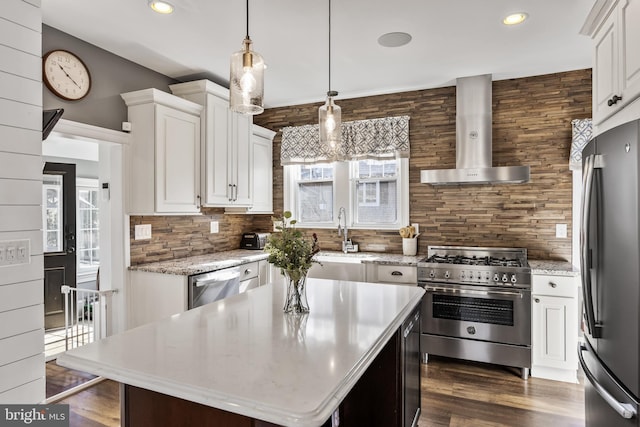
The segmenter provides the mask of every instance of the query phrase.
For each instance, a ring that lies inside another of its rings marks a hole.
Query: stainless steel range
[[[491,363],[521,368],[523,380],[528,378],[531,365],[531,272],[527,260],[527,250],[522,248],[492,248],[445,246],[429,246],[427,258],[418,262],[418,284],[426,289],[422,307],[421,349],[425,364],[430,354]]]

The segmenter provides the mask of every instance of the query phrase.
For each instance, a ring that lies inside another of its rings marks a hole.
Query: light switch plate
[[[211,221],[210,224],[210,233],[219,233],[219,222],[217,221]]]
[[[556,224],[556,238],[567,238],[567,224]]]
[[[0,266],[6,266],[30,263],[30,239],[21,239],[23,240],[0,241]]]
[[[136,240],[151,239],[152,235],[152,229],[151,224],[142,224],[140,225],[135,225],[134,232],[134,240]]]

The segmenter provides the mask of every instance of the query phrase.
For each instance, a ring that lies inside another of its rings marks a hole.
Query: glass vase
[[[284,270],[285,280],[287,286],[283,311],[286,313],[299,314],[309,313],[309,307],[306,294],[306,283],[307,271],[293,270]]]

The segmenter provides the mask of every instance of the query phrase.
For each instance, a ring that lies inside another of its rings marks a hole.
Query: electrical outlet
[[[152,235],[151,224],[143,224],[139,225],[135,225],[134,232],[134,240],[136,240],[151,239]]]
[[[412,223],[411,226],[413,226],[415,229],[415,233],[418,234],[419,232],[419,223]]]
[[[210,224],[210,233],[219,233],[219,222],[217,221],[211,221]]]
[[[556,224],[556,238],[567,238],[567,224]]]
[[[283,224],[282,221],[273,221],[273,231],[275,232],[282,231],[278,229],[278,227],[282,227]]]

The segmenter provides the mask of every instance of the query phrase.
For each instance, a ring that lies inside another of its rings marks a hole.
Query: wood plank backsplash
[[[568,163],[571,140],[571,120],[591,117],[591,69],[493,82],[493,166],[531,165],[531,181],[526,184],[474,185],[436,187],[420,183],[420,169],[455,168],[455,137],[456,103],[454,86],[352,99],[338,100],[345,121],[404,115],[410,115],[410,222],[420,224],[419,254],[426,254],[427,245],[456,245],[527,248],[531,259],[571,260],[572,198],[572,176]],[[205,209],[203,216],[130,217],[131,235],[135,224],[152,223],[152,240],[131,241],[131,263],[136,264],[235,249],[239,246],[241,232],[250,231],[271,231],[271,215],[228,215],[221,209]],[[317,122],[318,103],[268,109],[253,119],[256,124],[277,131],[286,126],[295,126]],[[352,230],[349,234],[362,251],[378,251],[401,253],[401,238],[396,231]],[[280,158],[281,131],[274,137],[273,154],[274,208],[277,215],[282,213],[283,197],[283,176]],[[323,250],[340,250],[340,240],[335,229],[316,230]],[[568,224],[568,239],[555,238],[555,223]],[[209,234],[209,223],[212,219],[220,222],[220,234]]]

